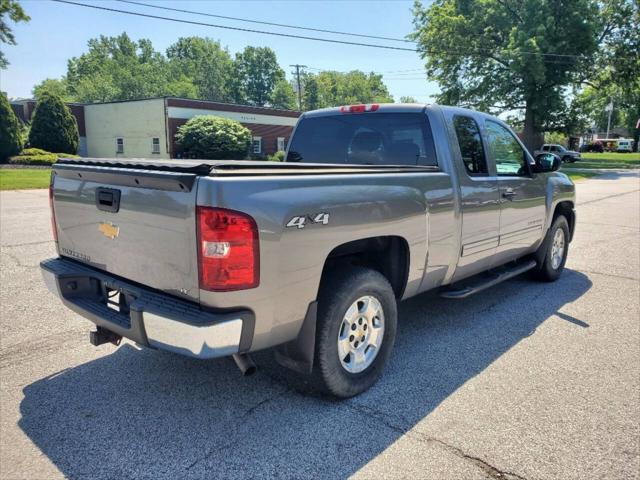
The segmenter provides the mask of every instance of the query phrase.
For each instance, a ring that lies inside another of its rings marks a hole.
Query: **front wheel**
[[[366,390],[377,381],[391,353],[395,339],[397,322],[397,307],[394,293],[387,279],[377,271],[358,267],[354,267],[341,271],[332,273],[325,279],[319,297],[316,339],[316,353],[314,373],[323,390],[342,398],[352,397]]]
[[[568,222],[564,216],[560,215],[553,222],[541,247],[545,249],[542,259],[537,267],[533,271],[535,277],[541,280],[550,282],[558,279],[563,271],[567,258],[570,234]]]

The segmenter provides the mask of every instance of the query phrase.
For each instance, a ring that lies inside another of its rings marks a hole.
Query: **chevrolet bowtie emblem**
[[[119,236],[119,227],[116,226],[111,223],[100,223],[99,226],[99,231],[104,235],[109,238],[114,239]]]

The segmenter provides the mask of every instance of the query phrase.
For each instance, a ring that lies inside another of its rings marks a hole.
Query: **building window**
[[[157,137],[153,137],[152,140],[152,154],[159,154],[160,152],[160,139]]]
[[[252,146],[252,150],[254,154],[261,154],[262,152],[262,138],[260,137],[253,137]]]
[[[123,154],[124,152],[124,139],[123,137],[119,137],[117,138],[116,139],[116,154]]]
[[[277,151],[284,151],[286,148],[286,141],[285,137],[277,137]]]

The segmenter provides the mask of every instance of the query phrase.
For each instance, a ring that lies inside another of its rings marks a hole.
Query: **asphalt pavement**
[[[0,192],[0,479],[227,478],[330,478],[527,479],[640,478],[640,180],[637,172],[617,172],[578,183],[577,230],[563,277],[554,284],[537,283],[523,276],[464,300],[444,300],[429,292],[401,304],[396,349],[382,380],[366,393],[344,402],[325,398],[306,389],[303,380],[277,366],[268,352],[257,355],[258,374],[242,378],[231,360],[199,361],[131,345],[92,347],[87,340],[91,324],[63,307],[44,287],[37,264],[54,255],[46,190]]]

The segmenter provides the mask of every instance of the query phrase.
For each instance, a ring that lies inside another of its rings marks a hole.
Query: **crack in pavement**
[[[21,260],[19,259],[17,255],[4,251],[4,246],[1,250],[0,248],[0,253],[5,255],[15,262],[18,267],[29,269],[35,269],[39,268],[39,264],[37,265],[27,265],[23,264]]]
[[[513,472],[499,469],[482,458],[466,453],[462,449],[437,438],[396,425],[387,420],[384,413],[366,405],[355,403],[345,403],[345,406],[354,410],[359,413],[369,415],[373,414],[382,424],[391,430],[423,443],[439,445],[447,451],[457,457],[474,464],[493,479],[500,480],[526,480],[526,478]]]
[[[248,408],[240,417],[240,421],[229,436],[232,437],[232,440],[223,445],[215,446],[207,451],[205,455],[195,460],[184,469],[188,471],[198,464],[209,459],[214,453],[226,450],[237,445],[240,440],[238,434],[242,428],[250,419],[257,410],[263,406],[283,396],[291,391],[290,387],[286,389],[262,400],[256,404]],[[270,376],[266,375],[266,377],[273,381]],[[276,385],[281,385],[277,381]]]
[[[577,206],[581,206],[590,204],[595,203],[600,201],[625,195],[632,193],[635,193],[640,192],[640,189],[636,189],[631,191],[614,194],[599,198],[583,202],[577,202]]]
[[[636,281],[636,282],[640,280],[640,278],[614,274],[588,270],[575,270],[582,273],[593,274],[601,275],[607,277]]]
[[[53,240],[46,240],[44,241],[31,242],[27,242],[16,244],[4,244],[0,245],[1,248],[13,248],[17,247],[34,245],[43,244],[53,243]]]

